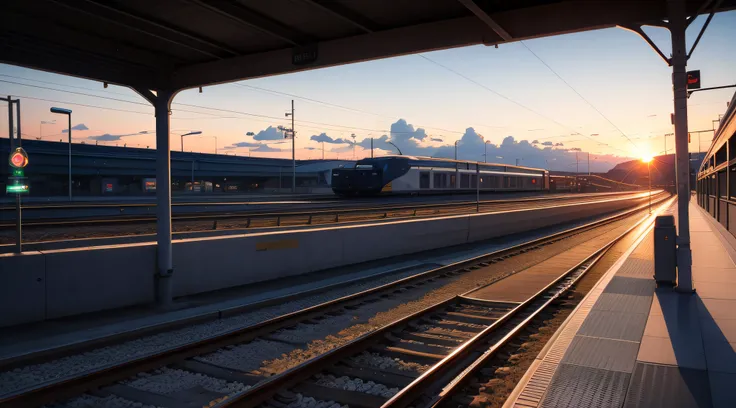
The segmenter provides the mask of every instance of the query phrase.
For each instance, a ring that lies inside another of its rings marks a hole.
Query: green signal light
[[[23,177],[24,175],[24,170],[21,168],[17,168],[19,169],[13,169],[13,176],[16,177]]]
[[[7,185],[6,188],[6,193],[21,194],[28,193],[29,191],[29,186],[24,184],[19,184],[17,185]]]

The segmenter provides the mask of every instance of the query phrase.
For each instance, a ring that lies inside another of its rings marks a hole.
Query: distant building
[[[172,193],[177,194],[204,192],[238,193],[261,192],[290,192],[292,184],[292,160],[171,151]],[[72,188],[75,196],[120,195],[154,194],[156,185],[155,172],[155,149],[102,146],[87,144],[72,144]],[[25,173],[30,182],[32,196],[61,196],[67,194],[68,157],[68,143],[24,139],[23,146],[30,157]],[[322,160],[296,160],[296,182],[297,192],[321,192],[330,193],[331,170],[336,167],[353,165],[354,161]],[[9,139],[0,139],[0,156],[8,157],[10,150]],[[8,176],[8,166],[0,166],[0,188],[5,192],[4,185]]]

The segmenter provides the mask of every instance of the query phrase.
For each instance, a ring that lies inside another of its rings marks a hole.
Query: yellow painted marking
[[[390,182],[384,186],[381,191],[382,192],[391,192],[392,190],[392,182]]]
[[[299,247],[299,241],[295,239],[288,239],[284,240],[265,242],[260,242],[256,244],[256,251],[264,251],[286,249],[293,249]]]

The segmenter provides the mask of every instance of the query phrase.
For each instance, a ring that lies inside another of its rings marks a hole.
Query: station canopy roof
[[[667,15],[667,0],[293,0],[2,0],[0,4],[0,58],[2,62],[144,89],[181,89],[421,52],[478,44],[494,45],[506,42],[622,25],[661,24]],[[686,0],[688,15],[736,8],[736,0]]]

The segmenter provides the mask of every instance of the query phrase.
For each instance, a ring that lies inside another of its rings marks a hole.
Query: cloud
[[[565,146],[564,145],[564,144],[560,142],[556,143],[555,142],[554,146],[559,147]]]
[[[465,130],[457,144],[458,158],[462,160],[483,161],[486,151],[489,162],[512,164],[518,159],[520,164],[532,167],[547,168],[549,163],[553,170],[562,171],[574,171],[576,161],[574,151],[556,148],[562,146],[562,143],[532,141],[522,140],[518,141],[512,136],[505,137],[500,144],[486,143],[483,136],[470,127]],[[423,131],[416,130],[404,120],[399,120],[391,126],[391,133],[380,137],[373,140],[374,149],[397,154],[396,148],[387,142],[395,143],[401,150],[404,155],[451,158],[455,156],[454,140],[447,140],[445,145],[437,147],[421,143]],[[609,155],[596,155],[596,159],[591,162],[591,172],[604,172],[621,162],[628,160],[628,158]],[[357,145],[365,149],[370,149],[372,141],[368,138],[358,141]],[[351,151],[353,146],[347,145],[330,151],[342,153]]]
[[[259,132],[253,136],[253,140],[283,140],[284,136],[282,132],[275,127],[269,125],[269,127]]]
[[[310,150],[316,150],[319,148],[313,147],[306,147],[303,149]]]
[[[530,143],[533,144],[538,144],[541,143],[537,140],[534,140]]]
[[[251,152],[278,152],[283,151],[280,149],[271,147],[266,144],[262,144],[257,147],[258,148],[252,149],[251,148]]]
[[[583,150],[580,148],[570,148],[566,150],[569,150],[567,151],[576,152],[580,152]]]
[[[81,123],[76,125],[71,128],[72,130],[83,131],[89,130],[89,129],[85,124]],[[67,133],[68,131],[68,129],[64,129],[63,128],[62,133]]]
[[[334,139],[326,134],[327,133],[322,133],[319,135],[312,135],[309,139],[318,142],[322,142],[334,144],[352,144],[352,141],[349,141],[345,139],[341,138]]]
[[[128,135],[115,135],[109,134],[105,133],[107,134],[91,136],[87,137],[87,139],[99,141],[116,141],[121,140],[121,138],[125,136],[130,136]]]
[[[138,135],[143,133],[139,132],[137,133],[119,134],[115,135],[107,133],[106,134],[89,136],[85,139],[100,141],[116,141],[120,140],[124,137]]]
[[[236,142],[238,143],[234,143],[232,146],[236,148],[243,147],[258,147],[262,145],[260,143],[246,142]]]
[[[405,140],[412,139],[421,140],[425,139],[427,135],[424,129],[420,128],[414,129],[413,125],[408,124],[405,119],[399,119],[396,123],[392,124],[391,129],[391,134],[401,140]]]
[[[444,140],[440,138],[430,138],[430,141],[437,142],[444,142]]]

